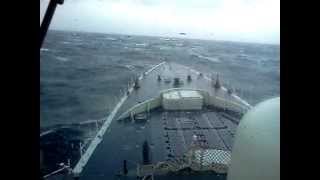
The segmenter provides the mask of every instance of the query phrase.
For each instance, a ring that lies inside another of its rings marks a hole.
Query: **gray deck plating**
[[[158,75],[175,77],[179,77],[184,82],[181,87],[202,89],[212,93],[221,93],[212,89],[211,82],[200,77],[196,73],[185,66],[174,64],[162,64],[148,73],[140,83],[141,88],[135,91],[131,90],[130,96],[124,96],[119,103],[113,113],[106,122],[109,123],[97,136],[99,139],[85,161],[78,170],[81,175],[81,179],[114,179],[116,174],[122,167],[122,163],[125,158],[128,162],[129,173],[129,178],[135,179],[135,170],[137,163],[141,163],[142,159],[141,146],[144,140],[148,140],[151,148],[151,158],[153,162],[167,160],[170,153],[174,156],[178,156],[187,150],[191,142],[193,134],[202,134],[209,147],[224,150],[231,150],[235,131],[237,124],[226,118],[220,113],[210,110],[187,112],[164,112],[159,109],[152,111],[147,123],[140,123],[142,124],[111,121],[129,108],[138,103],[157,96],[161,90],[172,88],[172,83],[168,84],[162,81],[158,82],[157,77]],[[191,82],[186,81],[188,73],[193,77]],[[162,120],[165,115],[166,119]]]
[[[214,112],[210,110],[187,112],[164,112],[159,109],[152,112],[147,123],[115,122],[106,134],[104,138],[88,162],[82,174],[81,179],[110,179],[115,178],[115,174],[122,169],[122,161],[126,159],[129,163],[128,167],[134,171],[137,163],[142,163],[142,159],[141,146],[144,140],[148,141],[151,147],[151,158],[152,162],[171,160],[181,156],[187,151],[191,144],[193,134],[202,135],[209,148],[225,150],[231,150],[233,142],[233,135],[236,129],[236,125],[229,120],[223,118],[220,113]],[[135,178],[133,171],[128,178]]]
[[[87,163],[89,159],[98,145],[102,140],[102,138],[105,133],[107,129],[110,125],[115,116],[119,109],[126,100],[127,100],[128,96],[126,93],[119,101],[116,105],[112,112],[110,114],[106,119],[103,125],[99,131],[98,132],[95,138],[93,139],[85,153],[81,158],[73,170],[74,175],[75,174],[79,174],[82,172],[83,168]],[[161,63],[153,67],[146,72],[145,73],[146,76],[158,67],[166,63],[164,62]],[[131,87],[128,89],[129,93],[132,93],[133,89],[133,87]],[[141,81],[143,78],[142,74],[139,78]]]

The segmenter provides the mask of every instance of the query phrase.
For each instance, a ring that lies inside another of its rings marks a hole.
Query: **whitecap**
[[[75,39],[71,39],[75,42],[79,42],[77,43],[82,42],[83,42],[83,40],[78,38],[73,38]]]
[[[71,44],[71,42],[66,41],[64,41],[60,43],[64,44]]]
[[[125,67],[132,71],[134,71],[134,66],[130,65],[125,65]]]
[[[134,45],[139,46],[143,46],[144,47],[148,45],[145,43],[138,43]]]
[[[59,57],[56,57],[57,60],[65,62],[70,60],[68,58],[57,56]]]
[[[241,53],[240,56],[247,57],[248,57],[248,55],[244,53]]]
[[[118,39],[110,37],[107,37],[103,39],[106,39],[104,40],[116,41]]]
[[[144,49],[140,48],[132,48],[132,50],[137,51],[142,51]]]
[[[217,63],[221,61],[217,58],[215,57],[210,57],[204,56],[195,52],[191,51],[190,54],[191,55],[197,56],[199,58],[207,60],[213,62]]]
[[[49,49],[43,48],[41,48],[40,51],[49,51]]]
[[[213,57],[208,57],[200,55],[199,57],[210,61],[213,62],[219,62],[221,61],[217,58]]]
[[[160,40],[169,41],[172,39],[168,38],[161,38],[163,37],[159,38]]]

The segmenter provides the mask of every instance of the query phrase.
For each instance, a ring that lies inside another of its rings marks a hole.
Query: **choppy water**
[[[81,33],[57,31],[49,31],[43,47],[40,52],[41,58],[40,66],[41,75],[40,79],[41,87],[40,91],[41,107],[41,126],[46,127],[59,124],[66,124],[104,118],[115,104],[115,96],[120,96],[120,89],[126,87],[128,81],[136,75],[165,60],[175,62],[189,66],[206,74],[215,72],[219,72],[225,86],[232,86],[238,90],[238,95],[253,105],[263,100],[280,94],[280,50],[278,45],[271,45],[213,41],[152,37],[116,35],[88,33]]]

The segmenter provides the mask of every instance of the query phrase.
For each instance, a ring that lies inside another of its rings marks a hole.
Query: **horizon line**
[[[104,34],[115,35],[120,35],[133,36],[137,36],[156,37],[170,38],[183,39],[199,40],[210,41],[215,41],[226,42],[241,43],[254,44],[269,45],[280,46],[280,43],[270,43],[262,42],[244,41],[229,40],[217,39],[213,39],[197,38],[185,36],[185,37],[170,36],[156,35],[135,34],[124,33],[116,32],[101,32],[95,31],[97,32],[92,31],[88,31],[82,30],[83,31],[77,30],[70,30],[53,28],[49,28],[49,31],[64,31],[69,32],[88,33]]]

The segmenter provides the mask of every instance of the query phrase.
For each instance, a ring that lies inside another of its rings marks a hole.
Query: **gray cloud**
[[[55,29],[98,32],[164,36],[179,36],[178,32],[186,32],[188,38],[214,39],[240,41],[274,43],[279,43],[280,29],[280,5],[279,0],[187,0],[107,0],[66,0],[64,5],[58,7],[52,23],[51,28]],[[39,15],[43,14],[43,4]]]

